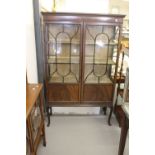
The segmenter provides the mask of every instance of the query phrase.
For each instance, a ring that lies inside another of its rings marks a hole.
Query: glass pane
[[[107,63],[108,57],[108,45],[107,47],[108,41],[108,36],[107,36],[104,34],[98,34],[95,39],[95,44],[94,59],[95,61],[93,62],[98,63],[96,62],[103,63]]]
[[[41,113],[39,103],[40,105],[39,100],[37,100],[34,107],[33,108],[31,112],[31,119],[32,129],[33,133],[32,134],[34,142],[35,140],[37,135],[41,122]]]
[[[84,82],[87,83],[111,83],[110,77],[112,73],[112,68],[115,68],[116,60],[117,44],[118,40],[118,36],[116,33],[116,27],[114,26],[106,25],[108,26],[102,25],[97,25],[99,26],[93,25],[87,25],[86,27],[86,31],[85,50],[85,65]],[[115,56],[114,54],[115,51]]]
[[[80,60],[79,56],[80,52],[80,25],[70,24],[49,24],[48,27],[48,32],[49,36],[48,41],[48,53],[47,51],[48,57],[47,55],[48,60],[47,71],[48,69],[49,82],[52,83],[78,83],[79,81],[79,66]]]

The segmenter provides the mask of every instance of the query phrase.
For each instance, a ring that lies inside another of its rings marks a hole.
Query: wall
[[[42,9],[42,11],[52,11],[53,1],[54,0],[39,0],[40,5]]]
[[[126,15],[124,19],[123,26],[124,27],[127,29],[129,29],[129,1],[127,0],[109,0],[109,13],[123,14]]]
[[[76,1],[74,0],[63,0],[63,3],[61,3],[61,0],[59,0],[60,2],[60,4],[57,8],[56,6],[57,12],[80,12],[95,13],[108,13],[108,0],[81,0]]]
[[[115,13],[126,14],[126,18],[129,18],[129,1],[127,0],[55,0],[56,2],[56,11],[59,12],[84,12],[107,13]],[[52,10],[53,4],[53,0],[39,0],[41,1],[42,11],[54,11]]]
[[[56,2],[56,12],[81,12],[94,13],[92,12],[97,13],[108,13],[109,0],[90,0],[92,1],[88,0],[55,0]],[[41,0],[41,4],[43,8],[44,8],[46,9],[44,10],[53,11],[52,9],[53,5],[53,0]]]
[[[127,19],[129,18],[129,4],[128,0],[109,0],[109,11],[110,13],[125,14]]]
[[[38,81],[37,71],[36,54],[35,37],[34,29],[33,6],[32,0],[28,0],[26,7],[27,7],[27,12],[25,20],[26,20],[26,67],[27,75],[27,79],[29,83],[37,83]]]

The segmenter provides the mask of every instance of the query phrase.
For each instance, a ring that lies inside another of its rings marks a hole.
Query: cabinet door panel
[[[79,101],[79,85],[73,84],[75,85],[71,84],[52,84],[48,85],[48,90],[47,94],[48,100],[49,102],[58,101],[62,102],[63,101]]]
[[[100,85],[88,84],[84,86],[84,101],[106,101],[104,102],[112,101],[113,87],[113,85]]]

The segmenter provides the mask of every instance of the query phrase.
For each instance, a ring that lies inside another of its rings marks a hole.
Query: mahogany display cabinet
[[[124,15],[100,14],[92,14],[70,13],[56,13],[42,12],[42,19],[44,42],[44,54],[45,84],[48,120],[50,121],[51,107],[62,107],[87,106],[91,106],[110,107],[110,112],[108,120],[110,126],[110,120],[113,108],[113,98],[116,80],[117,73],[119,52],[120,46],[121,36],[121,32]]]

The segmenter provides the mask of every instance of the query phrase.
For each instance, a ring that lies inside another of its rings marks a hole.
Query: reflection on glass
[[[101,41],[103,40],[97,40],[96,42],[96,46],[97,44],[98,46],[103,48],[104,46],[104,42]]]

